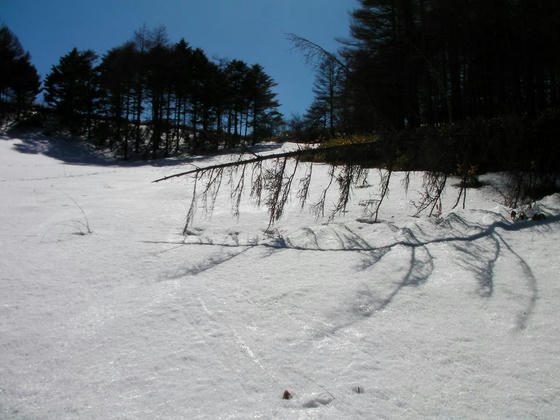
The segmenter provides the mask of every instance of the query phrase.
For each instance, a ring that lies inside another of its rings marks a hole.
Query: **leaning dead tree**
[[[245,192],[248,191],[250,198],[258,205],[265,205],[269,214],[269,228],[282,217],[285,207],[291,196],[292,190],[297,189],[295,194],[302,209],[308,202],[314,164],[312,159],[320,153],[332,153],[355,147],[371,148],[376,141],[353,144],[348,144],[325,147],[299,149],[294,151],[261,155],[254,155],[250,158],[236,160],[204,167],[199,167],[160,178],[152,181],[156,183],[176,178],[189,176],[193,178],[193,188],[191,202],[187,214],[183,233],[188,234],[198,208],[211,213],[214,208],[216,200],[225,180],[230,187],[230,197],[232,204],[232,214],[239,217],[239,207]],[[353,187],[362,184],[367,176],[367,170],[357,165],[345,165],[341,166],[331,165],[328,184],[323,188],[318,201],[311,205],[312,212],[318,217],[324,217],[325,213],[327,193],[336,185],[338,189],[337,199],[329,214],[329,220],[345,210]],[[300,164],[305,166],[303,174],[297,178]]]
[[[300,149],[294,151],[261,155],[254,154],[250,158],[245,154],[236,160],[192,169],[163,177],[152,181],[157,183],[180,177],[191,177],[193,181],[191,200],[182,234],[188,235],[198,208],[211,215],[220,191],[225,185],[230,187],[230,196],[233,217],[238,217],[240,213],[240,205],[244,197],[249,198],[257,205],[266,207],[269,215],[267,231],[282,217],[286,205],[292,197],[296,197],[302,210],[308,203],[311,211],[318,219],[327,216],[329,221],[346,210],[353,189],[362,187],[367,184],[368,169],[358,165],[330,165],[326,185],[323,185],[316,201],[309,203],[312,179],[315,157],[327,153],[339,153],[347,149],[355,151],[361,149],[364,154],[369,153],[381,146],[378,141],[371,141],[324,147]],[[418,214],[429,210],[429,215],[440,214],[442,210],[441,198],[448,179],[447,174],[426,172],[419,201],[415,204]],[[389,185],[393,171],[392,167],[379,169],[380,181],[376,200],[368,200],[364,213],[368,215],[368,223],[377,223],[380,209],[389,192]],[[332,208],[327,212],[327,194],[334,191],[336,195]],[[408,174],[406,174],[404,188],[408,188]],[[464,192],[461,188],[458,200]]]

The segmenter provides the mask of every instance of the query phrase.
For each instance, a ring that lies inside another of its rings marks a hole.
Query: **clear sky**
[[[349,31],[349,12],[358,6],[358,0],[111,0],[0,0],[0,22],[6,24],[20,40],[25,50],[31,53],[33,63],[43,78],[60,57],[75,47],[79,49],[92,49],[100,55],[132,38],[133,33],[145,23],[151,28],[161,25],[167,26],[170,41],[176,42],[183,38],[192,46],[202,48],[210,58],[242,59],[249,64],[260,63],[278,84],[276,88],[283,113],[288,117],[294,112],[303,113],[312,100],[312,88],[314,73],[301,56],[285,38],[285,33],[294,33],[314,41],[334,52],[340,47],[335,38],[347,38]]]

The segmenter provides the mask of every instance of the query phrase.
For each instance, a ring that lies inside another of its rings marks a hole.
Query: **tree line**
[[[192,47],[183,39],[174,44],[169,42],[165,27],[150,29],[144,26],[134,33],[132,40],[110,50],[100,58],[94,51],[73,49],[61,58],[46,77],[43,84],[44,98],[51,112],[49,125],[51,130],[66,131],[73,135],[83,136],[95,142],[101,147],[110,147],[126,159],[133,157],[153,158],[186,152],[208,152],[237,146],[242,142],[254,143],[275,133],[282,122],[282,116],[278,111],[279,104],[273,91],[276,84],[260,64],[249,65],[240,59],[211,61],[202,49]]]
[[[345,40],[336,60],[326,56],[321,60],[314,88],[315,99],[305,115],[311,123],[320,121],[332,136],[335,131],[349,128],[354,131],[369,132],[385,127],[400,129],[432,124],[451,123],[470,118],[488,118],[510,114],[533,116],[560,103],[560,58],[556,50],[560,39],[560,8],[555,0],[359,0],[360,6],[351,13],[351,39]]]
[[[534,184],[524,189],[554,190],[560,168],[560,73],[560,57],[557,48],[560,38],[560,9],[554,0],[359,0],[359,7],[351,12],[350,39],[343,40],[339,52],[329,52],[308,40],[295,36],[290,38],[317,67],[313,102],[303,116],[296,115],[289,122],[291,129],[306,140],[327,139],[362,134],[379,135],[382,140],[374,153],[365,157],[362,146],[357,143],[355,151],[345,150],[344,160],[373,166],[380,163],[392,169],[425,170],[466,177],[488,170],[514,171],[519,181]],[[331,160],[341,160],[336,154]]]

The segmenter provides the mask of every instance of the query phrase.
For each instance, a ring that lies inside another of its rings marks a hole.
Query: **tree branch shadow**
[[[418,224],[411,228],[402,228],[397,231],[403,238],[381,247],[373,246],[364,238],[345,225],[329,225],[316,228],[307,227],[298,231],[297,235],[284,235],[277,231],[273,237],[255,239],[246,243],[240,241],[219,243],[213,241],[194,243],[185,243],[185,245],[216,246],[222,249],[219,253],[177,273],[172,278],[195,275],[209,270],[233,259],[256,247],[266,248],[270,251],[260,257],[267,258],[277,251],[288,250],[296,250],[310,252],[357,252],[363,255],[363,260],[357,269],[361,271],[371,270],[396,248],[408,249],[409,258],[406,264],[406,271],[396,285],[383,293],[374,293],[371,288],[372,284],[367,284],[364,289],[359,291],[352,304],[351,318],[329,329],[325,334],[332,334],[353,324],[361,319],[370,317],[388,308],[405,288],[422,286],[428,282],[433,273],[435,265],[433,255],[428,247],[438,244],[450,244],[460,257],[454,262],[472,274],[478,283],[477,293],[482,298],[488,299],[494,296],[495,269],[496,263],[506,250],[514,257],[522,271],[530,294],[526,308],[517,316],[517,329],[525,330],[535,309],[538,298],[538,282],[530,266],[512,247],[497,230],[513,232],[531,228],[546,230],[550,225],[560,222],[560,216],[550,216],[544,220],[512,223],[503,218],[487,226],[468,222],[457,214],[452,214],[440,224],[439,235],[425,239],[420,238],[428,235]],[[225,248],[241,248],[241,251],[223,252]],[[449,233],[442,236],[441,229]],[[330,230],[330,236],[326,234],[326,229]]]
[[[464,243],[454,245],[454,249],[459,252],[460,258],[457,262],[458,265],[472,273],[477,280],[479,285],[478,293],[480,297],[489,298],[493,296],[494,290],[494,267],[502,251],[500,242],[495,236],[495,234],[490,234],[485,242],[479,245],[477,242],[470,242],[467,247]],[[480,238],[478,241],[484,240]],[[489,245],[485,244],[489,241]]]
[[[357,299],[361,301],[357,314],[368,317],[387,308],[405,287],[417,287],[428,281],[434,269],[433,257],[428,248],[429,245],[444,243],[453,243],[453,248],[463,255],[459,263],[462,267],[472,273],[479,284],[478,293],[480,297],[489,298],[493,296],[494,290],[494,271],[497,260],[503,253],[502,245],[515,257],[523,272],[530,295],[526,308],[517,316],[517,329],[522,330],[527,328],[528,322],[534,312],[538,298],[538,282],[527,262],[515,251],[497,231],[498,228],[507,231],[520,231],[527,228],[544,227],[560,221],[560,216],[550,216],[543,221],[535,222],[508,223],[503,219],[488,226],[484,226],[468,222],[454,213],[447,221],[449,225],[459,223],[469,230],[475,230],[475,233],[462,236],[452,236],[438,237],[423,241],[420,241],[412,230],[407,228],[401,230],[406,238],[383,247],[371,250],[361,267],[362,270],[367,270],[380,262],[390,251],[399,246],[410,249],[410,258],[407,271],[398,285],[383,298],[377,296],[370,291],[361,292]],[[329,332],[333,333],[351,324],[351,322],[336,327]],[[364,302],[364,296],[369,298]]]
[[[517,327],[520,331],[526,329],[530,318],[534,312],[539,294],[538,285],[537,280],[531,268],[525,260],[505,241],[501,235],[496,234],[511,254],[515,256],[524,273],[528,288],[531,294],[525,310],[520,313],[517,319]]]
[[[232,252],[220,252],[214,255],[212,255],[202,261],[187,268],[182,269],[167,277],[166,280],[172,280],[187,277],[191,277],[216,268],[244,254],[256,246],[255,245],[243,247],[239,246],[231,246],[231,248],[237,248],[241,247],[243,249]]]

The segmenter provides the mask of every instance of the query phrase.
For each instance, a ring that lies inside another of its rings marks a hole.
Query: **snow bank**
[[[181,236],[192,180],[177,180],[155,185],[149,181],[183,169],[184,162],[169,160],[150,165],[127,165],[82,153],[49,140],[0,139],[0,214],[2,253],[0,260],[0,417],[9,419],[188,418],[493,418],[554,418],[560,409],[560,328],[555,320],[560,309],[558,274],[560,195],[550,196],[535,204],[546,220],[513,222],[492,186],[468,192],[467,209],[446,213],[440,218],[412,217],[421,174],[414,174],[408,195],[400,187],[402,174],[395,176],[378,224],[359,223],[363,210],[358,202],[375,197],[379,176],[373,170],[367,180],[372,187],[356,190],[349,211],[329,224],[300,209],[296,201],[289,203],[285,217],[267,233],[267,212],[247,202],[242,205],[240,219],[232,218],[228,190],[222,191],[212,217],[199,213],[190,236]],[[326,180],[327,168],[314,168],[314,192]],[[458,193],[451,187],[444,199],[444,209],[448,209]],[[229,158],[225,156],[196,160],[196,166]],[[287,389],[293,398],[281,399]]]

